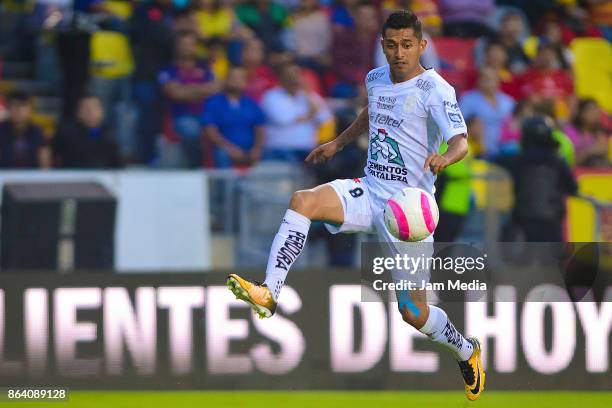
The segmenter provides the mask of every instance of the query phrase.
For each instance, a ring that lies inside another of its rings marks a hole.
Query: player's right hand
[[[309,163],[316,164],[322,163],[330,159],[337,153],[342,149],[339,144],[335,139],[334,141],[328,142],[315,148],[306,158],[305,161]]]

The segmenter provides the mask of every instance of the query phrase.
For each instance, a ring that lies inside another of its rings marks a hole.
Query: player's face
[[[413,28],[406,28],[402,29],[387,29],[381,41],[383,50],[392,72],[395,79],[404,80],[419,67],[420,62],[420,58],[426,47],[427,41],[416,37]]]

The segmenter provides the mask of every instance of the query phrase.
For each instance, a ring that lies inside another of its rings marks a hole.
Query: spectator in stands
[[[220,0],[196,0],[194,5],[195,11],[195,18],[200,39],[205,41],[214,38],[219,38],[225,41],[236,39],[245,39],[249,38],[253,35],[252,31],[243,25],[236,16],[233,9]]]
[[[132,74],[134,69],[133,58],[129,44],[129,40],[125,34],[119,31],[101,30],[93,33],[91,42],[89,93],[99,98],[103,105],[106,124],[111,127],[119,145],[121,156],[128,162],[135,162],[137,151],[134,138],[136,123],[136,115],[135,108],[131,102]]]
[[[471,190],[472,172],[471,168],[472,154],[468,151],[468,155],[460,161],[453,164],[444,169],[438,176],[435,183],[435,190],[436,200],[439,206],[439,223],[436,228],[436,238],[437,242],[452,242],[456,241],[462,231],[469,214],[471,201]],[[440,146],[439,154],[444,154],[448,148],[448,144],[444,143]],[[476,118],[472,118],[472,126],[475,122]]]
[[[335,5],[333,6],[330,18],[334,31],[344,28],[353,28],[355,25],[355,23],[353,15],[353,11],[359,0],[337,0]]]
[[[499,142],[502,124],[511,114],[515,103],[511,97],[503,93],[499,88],[499,78],[497,72],[491,68],[482,68],[476,89],[465,93],[460,101],[462,112],[466,117],[476,116],[482,119],[485,128],[484,135],[484,145],[487,156],[492,157],[498,153],[499,149]]]
[[[495,2],[497,6],[507,9],[516,9],[509,12],[523,16],[527,19],[525,22],[532,26],[536,25],[541,21],[541,17],[547,13],[557,10],[559,8],[559,4],[565,0],[556,1],[544,0],[543,1],[537,0],[496,0]],[[575,0],[569,0],[570,2]]]
[[[523,99],[518,101],[513,110],[511,117],[506,118],[502,125],[500,140],[500,153],[506,155],[513,155],[518,154],[519,150],[521,134],[521,128],[522,124],[525,119],[534,115],[534,111],[531,102],[527,99]]]
[[[558,60],[562,69],[566,70],[571,69],[572,55],[571,53],[565,45],[562,36],[562,29],[560,25],[557,21],[553,20],[545,23],[542,31],[542,35],[538,38],[538,44],[543,43],[549,43],[556,51]]]
[[[332,38],[331,23],[329,17],[320,7],[317,0],[303,0],[298,8],[292,13],[291,18],[292,24],[287,33],[287,48],[294,53],[298,63],[302,66],[310,68],[322,76],[330,61],[329,54]]]
[[[374,6],[367,2],[361,2],[354,8],[355,27],[346,27],[338,28],[334,33],[332,51],[332,68],[338,82],[332,91],[332,96],[341,97],[354,97],[357,93],[357,86],[362,83],[366,75],[374,66],[375,49],[380,36],[380,29],[378,12]]]
[[[569,108],[572,104],[573,96],[573,81],[569,73],[559,68],[560,65],[557,57],[557,53],[554,46],[546,43],[541,43],[538,48],[538,53],[533,65],[519,78],[520,84],[520,92],[521,98],[530,97],[536,103],[548,100],[553,101],[555,105],[555,117],[566,120],[569,115]]]
[[[487,18],[493,12],[495,5],[493,0],[440,0],[439,3],[441,16],[444,23],[443,29],[444,35],[455,37],[473,37],[490,36],[494,33],[487,24]]]
[[[482,158],[486,156],[486,149],[484,144],[485,136],[485,130],[483,122],[478,116],[472,116],[465,119],[468,130],[469,137],[468,139],[469,151],[472,156],[476,158]]]
[[[228,58],[226,46],[225,42],[220,37],[212,37],[207,42],[207,50],[206,54],[208,63],[216,79],[221,80],[225,80],[226,78],[231,64]]]
[[[140,4],[135,10],[130,23],[131,45],[134,57],[135,65],[133,91],[133,95],[139,111],[138,126],[136,132],[138,140],[138,153],[140,161],[150,164],[155,156],[155,140],[161,128],[162,111],[161,96],[158,89],[157,76],[161,69],[172,61],[174,38],[173,20],[174,10],[172,6],[172,0],[154,0],[150,2]]]
[[[41,129],[32,123],[32,100],[25,94],[16,92],[8,95],[8,118],[0,123],[0,168],[49,168],[51,163],[50,157],[50,152],[47,146]]]
[[[558,151],[559,155],[564,158],[569,167],[573,167],[575,164],[575,150],[571,141],[569,138],[561,129],[560,121],[555,118],[555,107],[553,102],[549,100],[546,100],[534,105],[533,106],[534,115],[543,116],[545,119],[549,127],[551,127],[553,139],[557,142],[559,146]]]
[[[310,152],[317,145],[318,126],[330,118],[331,114],[324,104],[324,100],[315,93],[305,90],[301,77],[299,66],[293,63],[287,63],[279,67],[279,74],[280,86],[272,89],[265,94],[262,100],[262,107],[267,119],[267,124],[265,132],[264,159],[273,160],[282,160],[295,163],[301,163]]]
[[[520,96],[520,89],[516,77],[508,68],[508,55],[505,47],[501,43],[493,41],[488,43],[486,49],[483,67],[488,67],[493,69],[497,72],[500,82],[500,87],[501,91],[516,99]]]
[[[273,70],[264,63],[265,55],[263,42],[256,38],[245,41],[241,54],[241,65],[247,70],[248,84],[245,93],[257,101],[260,101],[264,93],[270,89],[278,85],[278,80]]]
[[[4,99],[0,94],[0,122],[3,121],[8,118],[8,112],[5,100]]]
[[[211,95],[219,91],[219,83],[215,81],[212,72],[208,66],[197,59],[197,36],[192,33],[183,33],[176,39],[175,58],[174,63],[160,71],[158,79],[167,109],[164,122],[164,135],[167,140],[173,143],[180,143],[182,147],[182,155],[188,167],[192,168],[202,166],[201,127],[200,123],[204,100]]]
[[[602,32],[590,20],[588,11],[574,2],[572,5],[570,1],[570,4],[566,4],[564,8],[562,23],[563,38],[565,43],[568,44],[576,37],[603,37]]]
[[[243,67],[235,66],[230,69],[223,92],[211,96],[206,102],[202,119],[205,134],[214,146],[214,152],[215,166],[219,168],[226,168],[238,166],[248,166],[257,163],[261,157],[264,138],[264,129],[265,117],[263,112],[254,99],[245,95],[244,91],[247,85],[247,72]]]
[[[104,114],[101,102],[97,97],[86,95],[79,100],[76,118],[67,120],[60,125],[52,141],[53,152],[59,167],[70,168],[112,168],[120,166],[118,148],[111,133],[109,128],[103,126]]]
[[[612,3],[608,0],[586,0],[588,7],[592,23],[598,28],[609,42],[612,42]]]
[[[544,117],[540,116],[535,116],[524,121],[522,126],[521,153],[514,158],[506,158],[498,162],[510,171],[513,180],[514,188],[515,204],[512,217],[512,229],[520,231],[528,242],[562,242],[562,222],[565,212],[565,200],[568,195],[573,195],[577,193],[577,185],[570,169],[566,163],[558,154],[558,144],[552,135],[552,129]],[[503,239],[508,240],[509,236]]]
[[[576,164],[580,166],[599,165],[607,164],[609,136],[602,125],[601,116],[602,114],[596,101],[592,99],[584,99],[579,101],[577,110],[570,124],[565,127],[564,131],[570,139],[575,149],[576,157]]]
[[[195,10],[190,7],[186,8],[181,8],[176,10],[173,14],[173,29],[176,38],[176,34],[188,33],[196,35],[196,37],[199,37],[200,33],[197,21],[196,16]]]
[[[288,11],[280,5],[269,0],[252,0],[236,6],[236,14],[241,22],[253,31],[263,42],[267,52],[281,52],[284,48],[282,44],[281,37],[282,31],[287,24]]]
[[[505,47],[508,58],[507,64],[510,71],[515,74],[518,74],[524,71],[528,66],[530,62],[523,49],[522,38],[525,30],[523,20],[520,14],[513,12],[508,12],[501,19],[498,41]]]

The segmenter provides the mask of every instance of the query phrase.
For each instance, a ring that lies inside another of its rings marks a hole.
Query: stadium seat
[[[450,70],[464,71],[474,68],[474,60],[473,53],[476,40],[474,39],[464,39],[448,37],[438,37],[433,40],[437,51],[441,61],[441,66],[443,69]]]
[[[435,46],[441,61],[441,67],[439,70],[440,75],[456,88],[457,95],[467,89],[469,85],[470,74],[475,69],[474,62],[474,47],[476,43],[476,39],[463,39],[447,37],[441,37],[433,39]]]
[[[609,113],[612,113],[612,47],[606,40],[598,38],[577,38],[571,42],[570,47],[575,57],[574,71],[575,81],[575,89],[578,96],[583,97],[591,97],[597,100],[601,107]]]
[[[465,91],[469,89],[473,86],[475,82],[474,78],[477,77],[472,70],[467,70],[463,71],[444,69],[437,70],[441,76],[455,88],[456,94],[458,96]]]

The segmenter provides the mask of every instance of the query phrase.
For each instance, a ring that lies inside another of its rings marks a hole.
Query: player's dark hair
[[[422,39],[422,25],[420,21],[416,15],[412,11],[406,10],[399,10],[390,14],[386,20],[382,28],[382,35],[384,39],[387,29],[396,29],[396,30],[409,28],[413,29],[415,35],[418,39]]]

